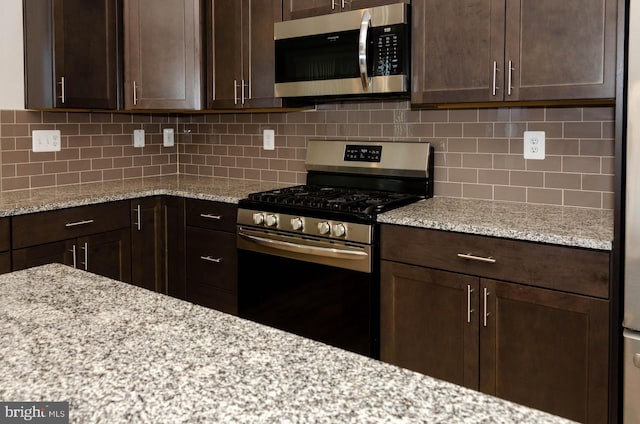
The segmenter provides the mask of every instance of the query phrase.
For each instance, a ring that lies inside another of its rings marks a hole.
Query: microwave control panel
[[[405,69],[404,56],[409,53],[404,51],[406,46],[405,42],[406,38],[406,25],[395,25],[380,27],[375,27],[371,29],[372,35],[371,39],[373,56],[372,71],[373,76],[401,75],[407,71]]]

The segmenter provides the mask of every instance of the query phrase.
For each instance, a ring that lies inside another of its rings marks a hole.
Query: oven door
[[[375,358],[379,358],[379,284],[376,272],[355,270],[334,265],[344,261],[371,262],[370,245],[365,248],[367,259],[361,259],[363,250],[353,250],[353,246],[321,246],[315,240],[310,244],[303,240],[286,239],[281,235],[238,226],[239,316],[260,323],[347,350]],[[344,252],[356,252],[357,259],[352,258],[353,253]]]

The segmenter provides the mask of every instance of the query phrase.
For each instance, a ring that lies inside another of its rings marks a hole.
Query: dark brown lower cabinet
[[[162,199],[162,216],[163,246],[162,250],[163,262],[163,272],[166,290],[166,294],[183,300],[187,298],[186,291],[185,246],[185,198],[167,196]]]
[[[17,249],[12,252],[14,271],[40,265],[57,262],[122,281],[129,282],[131,278],[131,254],[129,229],[127,228],[77,238]]]
[[[186,234],[186,263],[187,285],[187,299],[198,304],[233,314],[237,314],[237,262],[236,239],[235,234],[227,232],[194,227],[187,227]]]
[[[166,292],[163,280],[162,241],[162,197],[150,197],[148,198],[136,199],[131,201],[131,223],[132,283],[150,290],[160,292]]]
[[[585,296],[395,262],[383,259],[381,269],[381,360],[509,400],[581,422],[599,423],[608,421],[608,301]]]
[[[184,299],[186,298],[184,286],[184,200],[180,198],[157,196],[131,200],[132,283],[150,290]]]

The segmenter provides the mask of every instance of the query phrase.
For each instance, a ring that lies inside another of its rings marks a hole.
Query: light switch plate
[[[53,152],[61,150],[61,135],[59,130],[32,130],[32,148],[34,152]]]
[[[275,148],[275,131],[272,129],[264,129],[263,132],[263,149],[266,150],[274,150]]]
[[[163,146],[166,147],[172,147],[175,145],[174,134],[174,129],[172,128],[166,128],[164,129],[163,130]]]
[[[529,159],[540,160],[545,159],[545,131],[524,131],[524,159]]]
[[[144,147],[145,145],[145,131],[142,129],[136,129],[138,130],[134,130],[134,147]]]

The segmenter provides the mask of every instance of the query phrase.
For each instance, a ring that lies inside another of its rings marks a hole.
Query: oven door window
[[[378,357],[378,323],[376,303],[378,289],[377,284],[371,274],[242,250],[239,250],[239,316],[248,319],[367,356]]]

